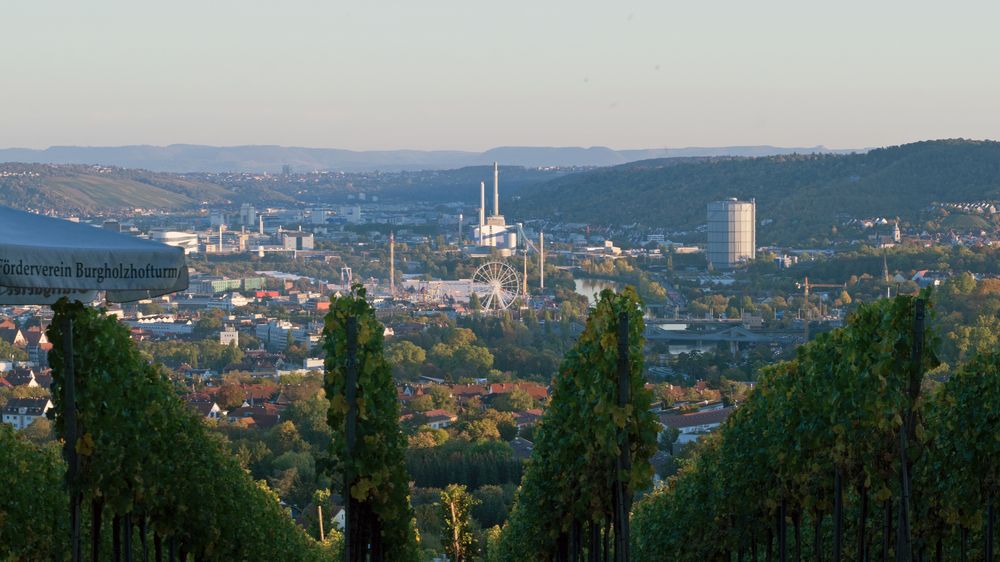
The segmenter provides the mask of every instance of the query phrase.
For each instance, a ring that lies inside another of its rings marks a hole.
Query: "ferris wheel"
[[[508,309],[518,297],[520,286],[520,280],[515,269],[506,263],[495,261],[485,263],[479,267],[473,276],[473,291],[480,297],[483,309],[487,311],[499,311]]]

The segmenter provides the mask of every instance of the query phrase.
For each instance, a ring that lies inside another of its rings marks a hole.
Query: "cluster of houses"
[[[677,401],[667,408],[658,402],[651,406],[657,415],[662,431],[677,430],[676,445],[684,446],[717,429],[735,409],[735,406],[727,406],[719,399]],[[455,384],[439,384],[434,386],[446,388],[458,406],[469,406],[473,404],[485,410],[498,397],[519,389],[531,396],[537,404],[546,404],[549,396],[548,388],[538,383],[523,381],[508,383]],[[429,385],[413,384],[402,384],[397,386],[397,396],[404,409],[410,412],[401,415],[401,422],[416,421],[435,429],[445,429],[457,421],[457,415],[444,409],[434,409],[415,414],[408,405],[414,400],[430,393]],[[541,419],[544,412],[542,408],[533,408],[514,413],[516,425],[520,428],[533,425]],[[704,381],[697,381],[704,391]]]
[[[240,406],[226,410],[220,406],[218,397],[221,387],[207,387],[202,390],[185,395],[183,399],[190,410],[200,417],[210,421],[238,424],[244,427],[265,430],[271,429],[281,421],[283,412],[291,402],[281,387],[258,384],[244,384],[239,387],[244,395]]]
[[[548,401],[549,393],[547,386],[534,382],[523,381],[506,383],[441,384],[435,386],[446,388],[458,406],[475,406],[483,410],[489,408],[497,397],[509,394],[516,389],[525,392],[536,404],[543,404]],[[400,418],[403,422],[416,420],[435,429],[445,429],[458,420],[454,413],[441,409],[433,409],[420,413],[405,413]],[[411,410],[410,402],[430,393],[429,385],[417,384],[403,384],[397,386],[397,396],[404,410]],[[544,411],[539,408],[530,408],[523,411],[514,413],[516,423],[519,428],[537,423]]]
[[[54,406],[48,397],[38,397],[36,398],[10,398],[0,412],[0,419],[4,423],[10,424],[17,430],[21,430],[31,425],[37,418],[42,417]],[[49,369],[37,370],[31,367],[19,366],[6,371],[0,374],[0,389],[13,389],[17,387],[48,389],[52,383],[52,378]]]
[[[12,398],[7,403],[0,414],[2,422],[13,426],[15,430],[21,430],[26,428],[32,424],[37,418],[45,416],[48,411],[53,408],[53,404],[49,398]]]
[[[30,363],[43,368],[48,366],[48,360],[47,355],[52,346],[47,337],[45,331],[46,327],[40,324],[36,324],[22,329],[10,318],[1,318],[0,323],[0,339],[11,346],[26,351]],[[0,361],[11,358],[0,357]]]

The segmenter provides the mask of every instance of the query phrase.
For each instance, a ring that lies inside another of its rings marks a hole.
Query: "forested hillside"
[[[55,208],[65,211],[90,211],[136,207],[166,209],[176,209],[196,205],[202,202],[218,203],[230,199],[230,192],[221,186],[177,176],[137,170],[77,165],[54,166],[50,165],[8,163],[0,165],[0,203],[20,208]]]
[[[594,224],[638,224],[681,230],[704,224],[707,202],[728,197],[757,198],[759,220],[771,219],[774,223],[758,228],[759,243],[789,243],[808,240],[841,224],[846,217],[898,216],[905,220],[915,220],[932,202],[969,201],[1000,198],[1000,142],[957,140],[924,141],[851,155],[789,155],[758,158],[720,158],[678,162],[671,159],[651,160],[576,174],[556,179],[523,196],[507,214]]]

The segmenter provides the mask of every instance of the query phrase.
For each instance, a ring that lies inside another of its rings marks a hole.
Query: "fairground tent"
[[[0,205],[0,304],[51,304],[63,296],[86,302],[93,301],[97,291],[106,291],[106,300],[114,302],[126,302],[153,297],[186,289],[188,285],[188,274],[182,249],[92,226],[20,211]]]

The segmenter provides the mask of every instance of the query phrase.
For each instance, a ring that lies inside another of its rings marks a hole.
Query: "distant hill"
[[[0,203],[20,208],[51,209],[92,212],[104,209],[142,208],[177,209],[194,206],[203,202],[217,203],[229,200],[233,195],[222,186],[181,177],[138,170],[88,166],[62,166],[19,164],[0,164]]]
[[[166,146],[139,145],[115,147],[94,147],[60,146],[41,150],[16,148],[0,149],[0,162],[14,162],[64,164],[95,164],[164,172],[279,172],[285,164],[297,172],[336,170],[349,172],[441,170],[489,164],[498,160],[502,165],[535,167],[612,166],[649,158],[704,156],[757,156],[798,153],[836,153],[822,146],[806,148],[790,148],[758,146],[700,148],[617,150],[604,147],[500,147],[481,152],[436,150],[430,151],[409,150],[355,151],[338,149],[271,146],[248,146],[220,147],[181,144]]]
[[[782,155],[756,158],[721,157],[679,161],[675,159],[648,160],[569,175],[540,185],[523,193],[510,212],[525,218],[549,218],[594,224],[639,224],[676,230],[693,228],[706,222],[706,203],[728,197],[758,200],[758,220],[771,219],[773,223],[757,229],[760,243],[787,243],[821,239],[844,217],[896,216],[913,221],[931,202],[1000,200],[1000,142],[959,140],[921,142],[855,154]]]

